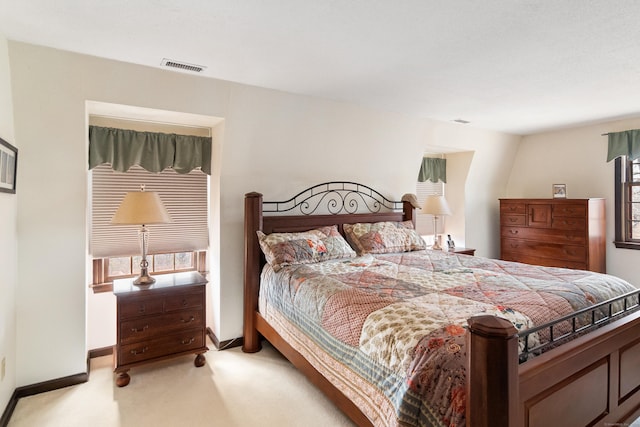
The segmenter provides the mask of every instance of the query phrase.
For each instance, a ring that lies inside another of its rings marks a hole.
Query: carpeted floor
[[[115,387],[112,369],[112,356],[99,357],[91,360],[90,380],[86,383],[20,399],[8,427],[109,427],[113,426],[132,427],[189,427],[210,426],[233,427],[256,426],[265,427],[278,426],[331,427],[354,426],[347,418],[276,351],[267,344],[260,353],[244,354],[239,347],[221,351],[211,350],[206,354],[207,364],[201,368],[194,368],[192,355],[130,370],[131,383],[125,388]],[[640,419],[631,426],[640,427]]]
[[[221,351],[211,350],[206,354],[207,365],[195,369],[191,355],[130,370],[131,383],[122,389],[115,386],[111,355],[91,360],[90,380],[86,383],[20,399],[8,427],[55,427],[162,426],[192,427],[205,426],[303,426],[354,426],[341,412],[270,346],[266,346],[257,354],[244,354],[239,347]]]

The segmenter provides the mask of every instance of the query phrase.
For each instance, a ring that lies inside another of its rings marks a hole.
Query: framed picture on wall
[[[16,184],[17,162],[18,149],[0,137],[0,192],[12,193],[16,194]]]
[[[566,198],[566,184],[553,184],[553,198]]]

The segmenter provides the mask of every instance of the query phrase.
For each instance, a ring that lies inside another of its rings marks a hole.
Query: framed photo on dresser
[[[566,184],[553,184],[553,189],[552,194],[553,192],[553,198],[566,198]]]

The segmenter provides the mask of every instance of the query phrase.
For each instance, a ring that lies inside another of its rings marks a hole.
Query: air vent
[[[168,59],[164,58],[161,63],[162,66],[174,68],[186,71],[196,72],[199,73],[203,71],[207,67],[198,65],[185,63],[183,62]]]
[[[456,119],[452,121],[463,124],[466,124],[471,123],[469,121],[461,119]]]

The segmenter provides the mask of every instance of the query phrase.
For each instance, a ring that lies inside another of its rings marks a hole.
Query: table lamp
[[[148,234],[147,225],[151,224],[170,223],[171,219],[157,192],[146,191],[143,184],[140,191],[132,192],[127,193],[117,210],[112,219],[112,224],[127,225],[141,225],[141,230],[139,231],[140,243],[142,251],[142,257],[140,265],[140,275],[134,280],[134,284],[140,286],[147,286],[155,283],[155,279],[148,274],[148,263],[146,259],[148,247]]]
[[[450,215],[451,211],[446,200],[444,196],[438,195],[432,195],[428,196],[424,204],[421,213],[433,215],[434,231],[434,241],[432,249],[436,250],[440,250],[442,249],[439,243],[437,228],[437,223],[439,216]]]

